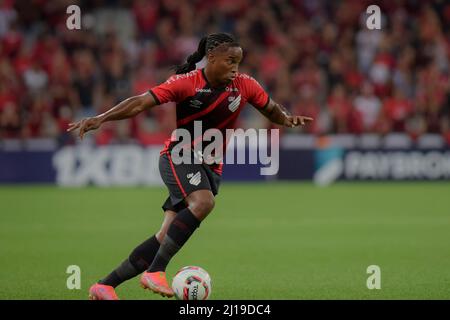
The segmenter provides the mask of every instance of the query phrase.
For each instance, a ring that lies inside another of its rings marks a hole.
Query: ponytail
[[[200,41],[196,52],[195,52],[189,56],[184,64],[178,65],[174,67],[176,74],[180,74],[187,73],[191,71],[196,69],[196,63],[200,62],[207,53],[220,45],[225,43],[229,44],[233,46],[239,46],[231,35],[224,33],[217,33],[215,34],[211,34],[202,38]]]
[[[192,54],[187,58],[187,62],[181,65],[179,65],[175,66],[175,70],[176,74],[180,74],[187,73],[193,70],[195,70],[196,66],[196,63],[200,62],[203,58],[205,55],[206,51],[207,35],[200,40],[197,50],[197,51]]]

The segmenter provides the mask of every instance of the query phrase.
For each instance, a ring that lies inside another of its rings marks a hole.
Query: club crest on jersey
[[[187,174],[187,178],[189,179],[189,183],[195,186],[198,186],[200,184],[201,180],[201,174],[199,170],[196,174],[192,173]]]
[[[238,108],[240,104],[241,100],[241,95],[240,95],[236,97],[229,96],[231,97],[228,97],[228,101],[230,102],[228,106],[229,110],[233,112],[235,112]]]

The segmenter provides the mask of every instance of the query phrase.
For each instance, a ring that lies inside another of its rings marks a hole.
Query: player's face
[[[243,53],[242,48],[238,47],[229,47],[224,50],[219,50],[215,52],[210,56],[208,60],[209,66],[217,81],[223,84],[226,84],[234,80],[237,75],[239,65],[243,57]]]

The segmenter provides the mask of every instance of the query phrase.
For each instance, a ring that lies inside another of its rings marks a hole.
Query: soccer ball
[[[172,284],[172,288],[175,294],[175,297],[180,300],[206,300],[210,297],[212,288],[211,285],[211,279],[209,275],[203,268],[196,266],[187,266],[182,268],[178,271],[173,279]]]

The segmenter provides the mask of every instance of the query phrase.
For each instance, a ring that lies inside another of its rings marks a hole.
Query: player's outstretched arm
[[[263,109],[258,109],[264,116],[268,118],[271,122],[288,127],[295,127],[301,125],[302,126],[311,121],[313,121],[313,118],[305,116],[294,116],[290,114],[288,110],[287,110],[281,105],[270,99],[268,105]]]
[[[156,102],[151,94],[147,93],[143,93],[145,94],[130,97],[115,106],[102,114],[92,117],[86,118],[74,123],[70,123],[67,131],[71,132],[79,128],[79,136],[81,140],[85,133],[89,131],[94,130],[100,127],[102,123],[109,121],[120,120],[133,117],[139,113],[156,105]]]

